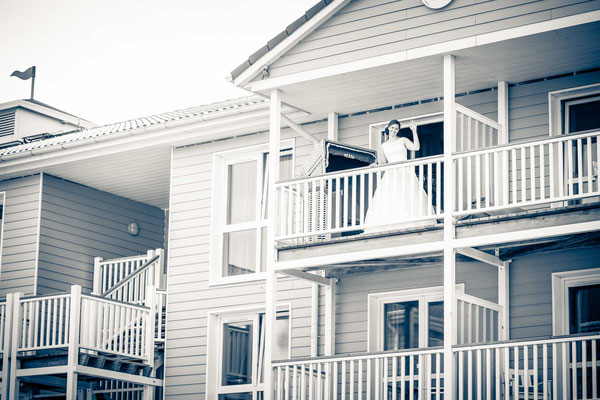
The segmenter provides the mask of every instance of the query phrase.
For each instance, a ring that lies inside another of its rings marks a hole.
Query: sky
[[[0,51],[0,103],[30,97],[31,80],[25,81],[10,76],[14,70],[24,71],[34,64],[37,68],[34,99],[101,125],[249,95],[226,80],[227,75],[250,55],[315,4],[317,0],[47,0],[0,0],[0,37],[4,38]]]

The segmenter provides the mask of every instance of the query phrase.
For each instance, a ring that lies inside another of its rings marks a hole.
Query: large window
[[[552,277],[553,297],[553,331],[554,335],[574,334],[596,332],[600,331],[600,268],[554,273]]]
[[[268,212],[268,165],[269,155],[264,145],[257,148],[215,156],[215,164],[213,210],[213,242],[211,264],[211,282],[239,280],[239,277],[258,278],[266,268],[266,236]],[[280,156],[280,179],[289,179],[293,177],[293,150],[289,145],[282,148]]]
[[[247,313],[236,313],[227,315],[213,316],[213,326],[209,328],[216,339],[209,348],[210,355],[209,368],[214,375],[209,374],[211,379],[209,393],[209,398],[221,400],[255,400],[263,398],[264,382],[265,329],[266,325],[265,314],[261,312],[249,312]],[[274,330],[275,338],[273,352],[273,360],[290,358],[290,314],[288,310],[278,310]]]
[[[373,294],[369,295],[369,351],[396,350],[439,346],[443,346],[443,287],[434,287]],[[464,292],[464,285],[457,285],[457,291]]]

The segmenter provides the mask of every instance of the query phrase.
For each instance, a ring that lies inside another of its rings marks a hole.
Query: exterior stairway
[[[24,297],[19,293],[9,294],[4,302],[0,302],[0,351],[2,371],[1,398],[20,399],[47,398],[132,400],[162,398],[163,355],[164,351],[166,304],[166,275],[164,271],[164,254],[161,248],[139,256],[108,260],[95,258],[93,294],[82,294],[80,286],[72,286],[71,292],[52,295]]]

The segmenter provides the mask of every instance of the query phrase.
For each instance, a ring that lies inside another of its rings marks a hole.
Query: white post
[[[80,332],[81,306],[81,286],[77,285],[73,285],[71,288],[71,299],[69,323],[68,363],[67,377],[66,400],[77,400],[77,378],[76,367],[78,363]]]
[[[268,197],[270,202],[268,218],[267,257],[266,298],[266,322],[264,363],[265,385],[264,400],[273,400],[274,387],[272,365],[272,350],[275,339],[273,333],[276,320],[277,284],[277,275],[274,268],[276,259],[275,238],[275,234],[277,223],[278,211],[278,207],[275,184],[279,179],[279,164],[281,125],[281,91],[276,89],[271,91],[270,102],[270,115],[269,158],[269,176],[268,189],[269,193]]]
[[[156,249],[154,254],[159,256],[159,259],[156,261],[154,269],[154,280],[153,287],[160,289],[164,289],[166,286],[166,282],[164,282],[164,265],[165,261],[164,256],[164,249]]]
[[[319,284],[313,282],[311,293],[311,357],[316,357],[318,354],[318,333],[319,311]]]
[[[502,308],[502,313],[499,319],[499,330],[498,334],[499,340],[509,340],[509,281],[510,261],[505,261],[503,266],[498,269],[498,303]]]
[[[456,399],[456,373],[454,359],[452,351],[452,345],[456,344],[456,304],[455,281],[455,260],[456,252],[452,245],[455,238],[455,232],[452,214],[454,207],[454,186],[452,156],[456,134],[455,84],[455,56],[446,54],[443,61],[444,115],[444,263],[443,268],[444,276],[444,382],[447,399],[452,400]]]
[[[146,289],[146,305],[149,309],[149,312],[146,323],[145,332],[146,355],[150,368],[152,369],[151,376],[155,376],[154,350],[155,346],[155,329],[156,307],[156,299],[157,295],[155,286],[148,286]],[[143,392],[143,400],[150,400],[154,399],[155,387],[150,385],[145,385]]]
[[[9,400],[19,400],[19,381],[16,376],[18,362],[17,355],[18,355],[19,339],[21,338],[22,316],[20,304],[20,299],[23,294],[19,292],[13,294],[13,308],[11,326],[12,324],[12,337],[10,355],[11,358],[10,363],[10,372],[9,377],[10,381],[9,388]],[[2,386],[4,386],[5,382],[2,382]]]
[[[337,284],[336,279],[330,279],[330,284],[326,286],[325,301],[325,333],[324,356],[330,356],[335,355],[335,333],[336,311],[336,304]]]
[[[327,139],[334,141],[338,141],[339,137],[338,132],[338,114],[333,112],[329,113],[328,114],[328,122]]]
[[[504,81],[500,81],[498,84],[498,96],[497,100],[498,104],[498,122],[503,128],[502,132],[498,132],[499,136],[498,144],[501,145],[509,143],[509,92],[508,83]]]
[[[12,356],[11,351],[12,341],[11,343],[13,321],[12,320],[14,309],[14,295],[10,293],[6,296],[4,319],[4,333],[3,331],[4,341],[2,344],[3,357],[2,364],[2,382],[0,388],[0,399],[8,399],[9,375],[9,371],[10,367],[9,360]]]
[[[100,265],[104,258],[100,257],[95,257],[94,260],[93,284],[93,287],[92,294],[100,296],[101,294],[102,296],[102,276],[101,265]]]

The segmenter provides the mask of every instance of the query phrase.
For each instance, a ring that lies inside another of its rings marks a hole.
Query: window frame
[[[569,288],[575,287],[586,286],[596,284],[600,284],[600,268],[592,268],[588,269],[583,269],[552,273],[552,327],[554,336],[569,335]]]
[[[255,220],[246,222],[233,224],[226,224],[228,201],[227,203],[228,175],[228,169],[230,165],[249,161],[257,161],[257,173],[264,166],[263,162],[264,154],[269,152],[269,143],[263,143],[242,148],[213,153],[213,164],[211,214],[211,236],[209,278],[209,286],[213,286],[261,280],[266,279],[266,271],[260,271],[262,244],[261,230],[267,227],[268,221],[263,214],[262,200],[264,183],[263,176],[257,176],[256,211]],[[229,276],[223,276],[223,234],[230,232],[237,232],[250,229],[256,229],[256,266],[259,271],[252,273]],[[288,149],[292,157],[292,176],[295,172],[295,139],[281,140],[281,149]]]
[[[264,382],[257,382],[259,349],[260,343],[259,331],[261,314],[266,315],[265,307],[240,307],[208,312],[207,350],[206,395],[207,399],[217,400],[220,394],[235,393],[244,393],[251,392],[256,400],[259,392],[264,391],[265,387]],[[253,330],[258,334],[254,334],[252,339],[253,343],[252,362],[253,369],[252,374],[252,384],[222,386],[223,329],[223,325],[227,323],[253,321]],[[279,303],[276,308],[276,312],[287,312],[289,321],[288,332],[288,358],[291,358],[292,338],[292,303]]]
[[[600,95],[600,83],[599,83],[548,92],[549,122],[549,136],[559,136],[568,133],[567,125],[568,123],[568,115],[566,115],[564,105],[584,97],[591,97],[596,95]]]
[[[419,344],[418,348],[423,348],[428,347],[428,311],[427,307],[429,302],[443,301],[444,286],[434,286],[414,289],[406,289],[386,292],[372,293],[368,295],[368,352],[383,351],[385,331],[383,324],[385,320],[385,305],[397,302],[419,301]],[[465,290],[465,283],[456,284],[456,291],[463,294]]]
[[[566,100],[562,102],[563,106],[563,124],[564,122],[563,131],[566,134],[570,134],[569,127],[569,115],[571,106],[576,105],[583,104],[600,100],[600,91],[595,95],[593,94],[589,96],[585,96],[584,98],[578,97],[571,100]],[[578,133],[582,133],[586,131],[582,131]]]

